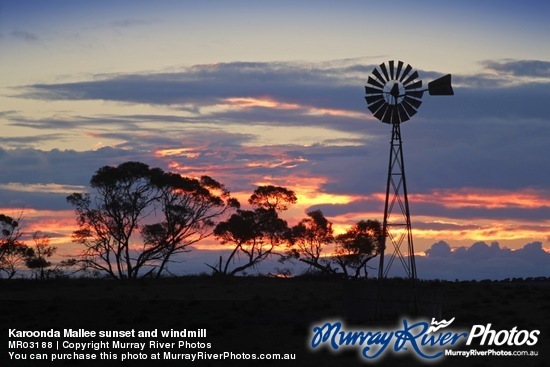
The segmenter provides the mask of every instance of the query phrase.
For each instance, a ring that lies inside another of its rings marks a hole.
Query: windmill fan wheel
[[[387,63],[383,63],[374,69],[366,84],[365,89],[366,94],[365,98],[369,109],[377,119],[385,123],[392,124],[398,124],[409,120],[417,111],[422,102],[421,99],[424,91],[422,89],[422,81],[418,80],[418,73],[409,64],[405,65],[401,60],[396,62],[392,60]]]

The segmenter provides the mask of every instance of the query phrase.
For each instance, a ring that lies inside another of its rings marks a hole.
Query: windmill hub
[[[390,105],[394,106],[402,103],[405,93],[405,89],[402,83],[395,81],[392,86],[392,82],[387,83],[384,87],[384,97],[386,102]]]

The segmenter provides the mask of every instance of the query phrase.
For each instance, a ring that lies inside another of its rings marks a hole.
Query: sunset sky
[[[73,211],[64,199],[69,193],[87,191],[89,179],[99,167],[135,160],[190,176],[209,175],[221,182],[243,202],[259,184],[275,184],[297,191],[298,204],[284,216],[293,225],[310,209],[321,209],[339,232],[361,219],[382,219],[391,127],[373,118],[364,101],[364,84],[375,66],[389,60],[401,60],[413,66],[425,83],[447,73],[452,73],[455,97],[424,96],[418,114],[402,126],[415,249],[421,256],[418,272],[420,277],[459,277],[460,264],[482,261],[476,269],[482,276],[550,275],[550,160],[548,152],[550,133],[550,4],[546,1],[367,1],[142,1],[0,0],[0,163],[0,213],[13,216],[23,213],[25,230],[47,233],[63,255],[75,252],[69,236],[76,227]]]

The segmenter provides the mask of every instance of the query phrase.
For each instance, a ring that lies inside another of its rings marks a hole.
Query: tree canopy
[[[299,223],[292,228],[290,237],[289,250],[286,255],[292,258],[296,258],[313,268],[324,273],[331,273],[332,271],[328,260],[323,261],[320,257],[324,249],[334,241],[334,237],[333,233],[332,224],[324,215],[321,210],[307,212],[307,218],[302,219]]]
[[[282,187],[270,186],[259,186],[249,198],[249,203],[253,206],[253,210],[239,210],[227,220],[218,224],[214,231],[215,236],[223,244],[229,244],[233,246],[232,250],[226,259],[224,264],[221,256],[218,265],[208,265],[216,274],[225,275],[233,275],[243,272],[247,269],[253,267],[273,254],[274,249],[289,238],[289,230],[287,222],[279,217],[279,212],[287,209],[292,204],[296,202],[295,192]],[[244,261],[231,268],[239,254],[244,257]]]
[[[288,209],[290,205],[297,203],[297,197],[293,191],[283,187],[270,185],[266,185],[264,186],[259,186],[254,192],[248,200],[251,205],[258,208],[271,209],[280,212]]]
[[[115,278],[135,278],[145,276],[159,276],[163,273],[175,254],[188,251],[189,246],[210,235],[215,224],[215,219],[231,208],[238,206],[238,202],[230,197],[230,193],[222,184],[207,176],[196,179],[165,172],[159,168],[151,168],[146,164],[138,162],[127,162],[115,167],[106,166],[99,169],[93,176],[90,182],[93,193],[75,193],[67,197],[68,202],[74,205],[79,228],[73,233],[73,240],[84,247],[79,260],[84,267],[102,271]]]
[[[367,275],[367,262],[379,254],[383,241],[384,235],[382,226],[380,222],[375,220],[362,220],[357,223],[346,232],[336,237],[336,251],[335,262],[339,265],[346,277],[358,278],[363,270],[365,278]]]
[[[29,255],[30,248],[21,241],[22,232],[20,230],[19,221],[9,216],[0,213],[0,272],[4,273],[8,279],[14,277],[17,272],[19,264],[22,264]]]

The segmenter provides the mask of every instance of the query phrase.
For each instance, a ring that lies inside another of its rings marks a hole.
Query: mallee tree
[[[370,260],[378,255],[384,242],[384,234],[382,224],[376,220],[361,220],[344,233],[335,237],[336,247],[336,254],[334,257],[334,262],[342,271],[347,278],[359,278],[362,270],[364,277],[368,277],[367,264]]]
[[[292,228],[290,234],[291,234],[287,253],[284,260],[291,259],[297,259],[302,262],[309,265],[309,270],[314,270],[324,274],[334,274],[336,270],[331,267],[331,258],[321,258],[322,251],[334,241],[334,236],[331,222],[325,217],[321,210],[315,210],[307,213],[307,218],[302,219],[299,223]]]
[[[210,235],[218,217],[225,213],[230,208],[238,206],[238,202],[230,197],[230,193],[222,184],[207,176],[196,179],[165,172],[159,168],[151,168],[142,162],[127,162],[115,167],[106,166],[99,169],[93,176],[90,182],[92,193],[75,193],[67,197],[68,202],[74,206],[79,227],[73,234],[73,240],[84,247],[77,261],[85,268],[98,270],[114,278],[135,278],[147,276],[160,277],[167,269],[168,262],[174,261],[174,255],[189,251],[189,246]]]
[[[214,230],[215,237],[222,243],[232,247],[231,252],[224,261],[221,256],[218,265],[207,265],[213,270],[215,275],[236,275],[256,266],[274,253],[274,249],[289,239],[289,230],[287,222],[278,216],[280,212],[288,209],[290,205],[296,203],[297,199],[294,192],[283,187],[269,185],[258,187],[251,196],[248,201],[253,208],[252,210],[239,210],[227,220],[219,223]],[[243,261],[235,261],[241,257]]]
[[[23,264],[30,253],[30,248],[21,241],[22,232],[20,230],[19,221],[9,216],[0,213],[0,272],[4,274],[9,279],[13,278],[17,272],[20,265]]]

